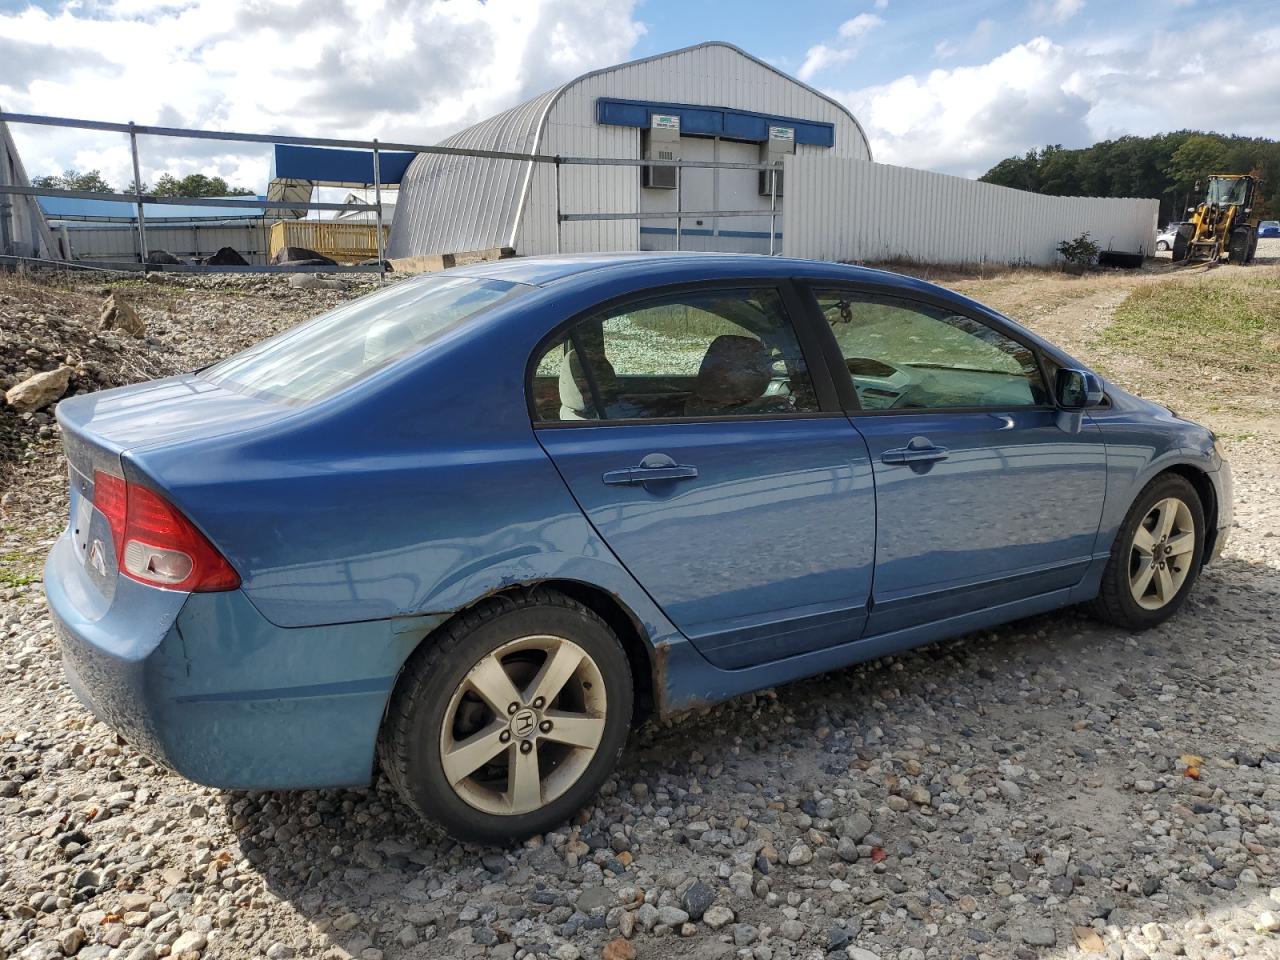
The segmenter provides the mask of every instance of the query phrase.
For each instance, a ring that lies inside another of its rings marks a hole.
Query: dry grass
[[[1117,309],[1113,320],[1102,333],[1101,344],[1108,349],[1141,356],[1151,371],[1186,379],[1206,404],[1228,410],[1265,410],[1274,413],[1280,401],[1280,276],[1273,272],[1233,272],[1229,274],[1214,272],[1177,280],[1139,285]]]

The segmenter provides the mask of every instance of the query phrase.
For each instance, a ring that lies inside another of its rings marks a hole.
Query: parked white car
[[[1173,243],[1179,227],[1183,225],[1181,222],[1174,222],[1167,225],[1163,231],[1158,232],[1156,239],[1156,251],[1167,251],[1172,249]]]

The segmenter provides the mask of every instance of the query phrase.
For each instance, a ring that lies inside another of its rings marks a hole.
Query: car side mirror
[[[1055,400],[1059,408],[1070,411],[1078,411],[1098,406],[1103,402],[1104,394],[1102,382],[1095,374],[1085,370],[1066,368],[1061,368],[1056,371],[1055,384]]]

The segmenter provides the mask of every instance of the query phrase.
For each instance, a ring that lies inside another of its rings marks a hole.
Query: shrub
[[[1099,245],[1090,240],[1089,233],[1085,232],[1073,240],[1060,242],[1056,250],[1070,263],[1082,266],[1087,266],[1092,263],[1100,251]]]

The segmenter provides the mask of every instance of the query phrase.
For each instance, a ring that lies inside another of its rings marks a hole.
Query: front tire
[[[1195,489],[1184,477],[1167,473],[1154,479],[1137,497],[1117,535],[1093,610],[1098,617],[1121,628],[1146,630],[1169,619],[1185,601],[1199,573],[1204,547],[1205,524],[1203,506]]]
[[[492,598],[451,620],[425,641],[406,666],[391,700],[378,749],[383,769],[405,802],[425,819],[439,823],[450,835],[468,841],[503,844],[546,831],[568,819],[594,796],[621,756],[632,720],[633,684],[626,652],[605,622],[587,607],[554,590],[538,589]]]
[[[1229,259],[1232,264],[1243,266],[1250,262],[1250,236],[1247,230],[1236,230],[1230,235],[1228,247]]]
[[[1188,259],[1190,249],[1188,236],[1180,232],[1175,235],[1172,246],[1172,254],[1171,258],[1173,262],[1182,262]]]

